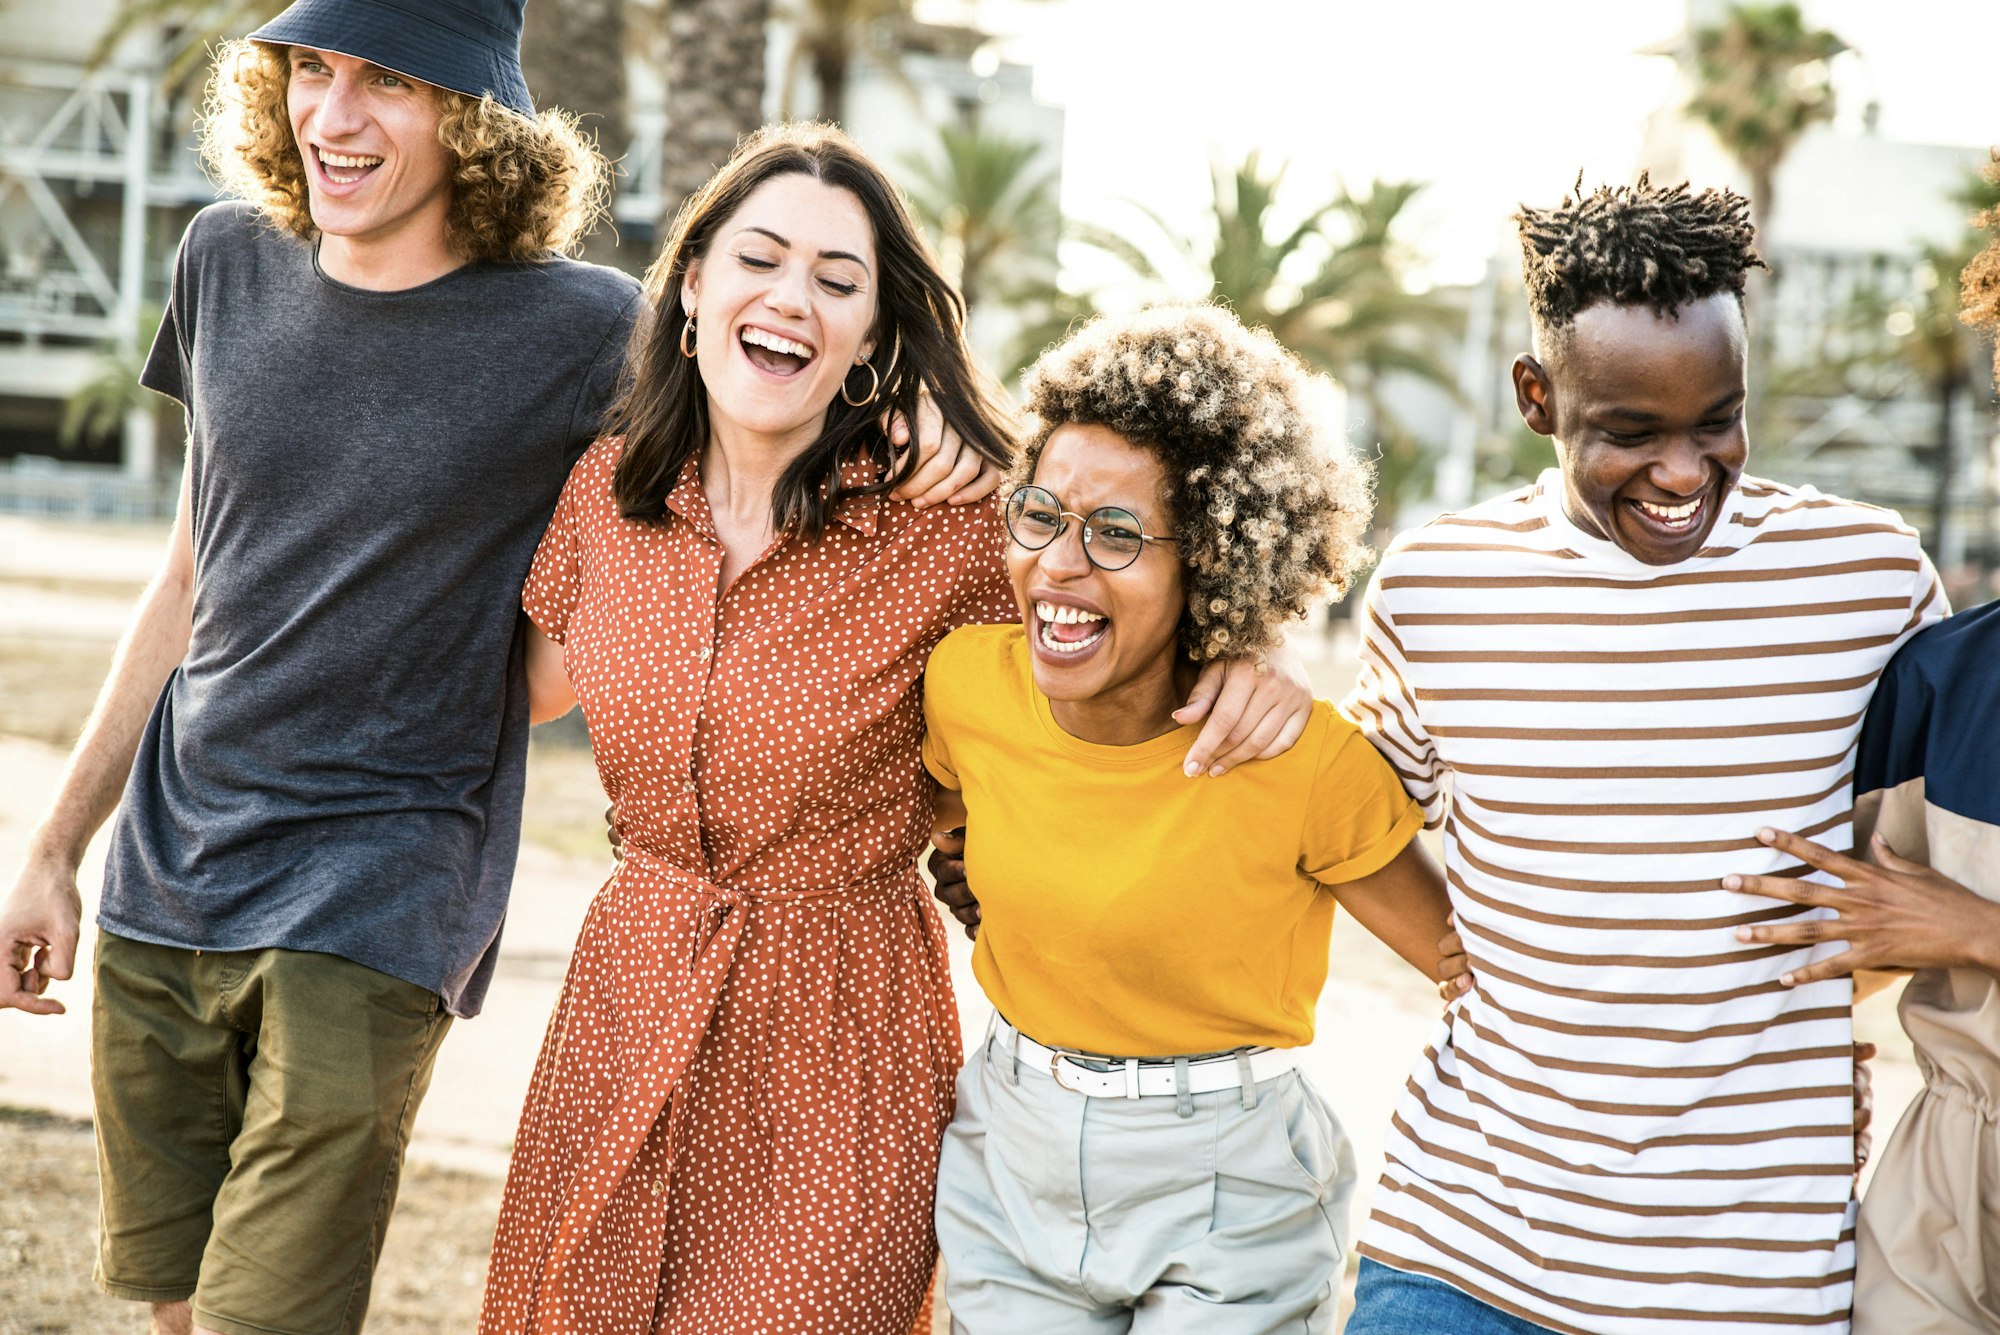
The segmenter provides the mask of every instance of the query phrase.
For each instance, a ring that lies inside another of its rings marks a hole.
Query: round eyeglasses
[[[1117,571],[1133,564],[1149,542],[1176,542],[1176,536],[1146,534],[1138,517],[1123,507],[1103,506],[1083,516],[1063,509],[1056,495],[1044,487],[1030,485],[1019,488],[1009,499],[1005,513],[1006,523],[1011,538],[1026,550],[1042,550],[1063,533],[1072,519],[1081,523],[1081,539],[1085,557],[1100,570]]]

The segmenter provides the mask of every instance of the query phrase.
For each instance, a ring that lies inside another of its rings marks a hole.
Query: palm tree
[[[95,375],[67,399],[58,430],[59,443],[65,450],[95,444],[118,436],[134,412],[155,412],[167,401],[141,386],[140,376],[164,315],[161,307],[149,305],[140,310],[135,335],[129,346],[110,341],[102,346]]]
[[[790,119],[796,112],[796,90],[800,74],[809,70],[817,89],[816,118],[840,124],[845,118],[849,76],[858,55],[869,54],[886,70],[898,69],[898,36],[911,14],[914,0],[790,0],[785,11],[793,25],[794,41],[783,83],[782,115]]]
[[[1051,268],[1059,225],[1056,174],[1041,164],[1042,145],[984,129],[976,124],[941,127],[935,154],[910,154],[904,158],[908,194],[919,219],[935,241],[946,269],[971,312],[989,297],[1013,304],[1047,289],[1049,275],[1030,271]]]
[[[733,152],[739,140],[763,123],[766,28],[770,15],[770,0],[671,0],[667,18],[666,83],[667,132],[662,154],[661,191],[666,222]]]
[[[1404,278],[1413,261],[1396,236],[1406,208],[1423,187],[1417,183],[1375,181],[1360,195],[1343,189],[1287,228],[1278,224],[1276,204],[1284,167],[1266,173],[1254,152],[1239,165],[1214,174],[1213,229],[1200,240],[1180,239],[1163,219],[1142,207],[1187,279],[1174,283],[1145,247],[1104,229],[1090,229],[1087,241],[1120,259],[1136,276],[1181,298],[1212,299],[1231,306],[1246,323],[1267,328],[1288,348],[1338,381],[1365,411],[1365,431],[1379,439],[1382,451],[1378,482],[1386,510],[1422,489],[1430,477],[1426,450],[1395,414],[1384,393],[1387,382],[1397,375],[1411,376],[1456,394],[1456,377],[1437,346],[1437,336],[1457,326],[1458,312],[1434,296],[1411,291]]]
[[[1776,196],[1775,179],[1781,164],[1812,125],[1831,120],[1836,105],[1826,63],[1849,47],[1833,32],[1808,27],[1796,3],[1732,5],[1721,23],[1697,29],[1691,36],[1686,58],[1692,85],[1686,111],[1707,127],[1749,176],[1752,220],[1760,243],[1768,248]],[[1750,371],[1752,412],[1761,420],[1767,408],[1762,389],[1770,370],[1772,294],[1780,276],[1775,266],[1763,274],[1752,273],[1748,293],[1751,346]]]

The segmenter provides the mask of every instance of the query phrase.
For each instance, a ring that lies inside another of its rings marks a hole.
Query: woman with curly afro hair
[[[1295,748],[1213,782],[1188,784],[1178,764],[1189,734],[1173,717],[1203,661],[1263,652],[1365,559],[1370,470],[1343,449],[1328,409],[1331,388],[1266,335],[1218,308],[1190,305],[1097,321],[1044,355],[1027,377],[1030,434],[1009,482],[1007,568],[1023,624],[958,629],[933,654],[926,673],[926,764],[942,787],[940,825],[965,819],[967,869],[981,902],[960,912],[976,939],[974,971],[1000,1017],[963,1074],[939,1169],[938,1226],[951,1312],[962,1331],[1191,1330],[1229,1304],[1231,1331],[1330,1330],[1346,1244],[1354,1162],[1336,1118],[1298,1070],[1298,1050],[1311,1041],[1336,902],[1431,978],[1461,971],[1445,954],[1447,899],[1437,870],[1413,839],[1422,819],[1393,772],[1353,726],[1320,701]]]

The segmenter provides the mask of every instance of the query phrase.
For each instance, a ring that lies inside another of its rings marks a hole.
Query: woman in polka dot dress
[[[878,425],[885,406],[914,418],[922,385],[971,451],[997,465],[1010,453],[1006,418],[981,390],[962,339],[962,312],[889,182],[836,131],[787,126],[755,135],[684,210],[648,281],[651,317],[636,338],[615,436],[593,446],[572,474],[527,580],[531,693],[542,718],[581,700],[626,855],[587,916],[523,1111],[493,1250],[480,1328],[485,1335],[787,1332],[904,1335],[920,1315],[936,1259],[931,1217],[938,1148],[961,1056],[942,931],[914,866],[931,830],[932,793],[921,767],[921,672],[931,648],[956,625],[1014,619],[994,503],[922,508],[885,494],[902,479]],[[1237,671],[1252,692],[1225,739],[1221,708],[1196,747],[1232,759],[1287,747],[1305,721],[1310,693],[1299,680]]]

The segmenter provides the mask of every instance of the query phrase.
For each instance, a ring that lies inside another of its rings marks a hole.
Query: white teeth
[[[318,155],[322,165],[344,168],[367,168],[380,165],[384,160],[382,156],[362,155],[358,156],[337,154],[321,149]]]
[[[1064,654],[1076,653],[1093,645],[1106,632],[1100,628],[1084,640],[1073,642],[1062,641],[1055,638],[1050,624],[1045,622],[1040,629],[1040,642],[1045,649],[1053,653]]]
[[[1648,514],[1667,523],[1680,524],[1690,520],[1701,510],[1702,500],[1698,499],[1676,506],[1664,506],[1639,500],[1637,504]]]
[[[1046,601],[1038,601],[1035,606],[1037,615],[1044,623],[1075,624],[1104,621],[1105,617],[1101,614],[1076,607],[1056,604]]]
[[[1040,624],[1039,631],[1040,644],[1048,651],[1059,654],[1075,653],[1094,645],[1105,633],[1107,620],[1104,615],[1073,606],[1057,604],[1039,599],[1035,604],[1035,613]],[[1086,638],[1076,641],[1065,641],[1054,637],[1053,626],[1060,624],[1094,624],[1098,627]]]
[[[809,360],[814,356],[812,350],[807,346],[755,327],[744,328],[741,337],[743,342]]]

